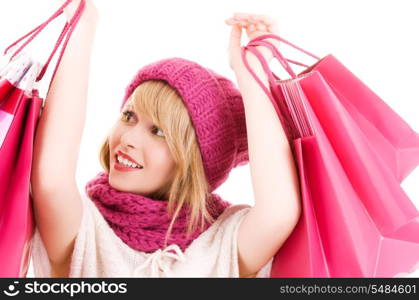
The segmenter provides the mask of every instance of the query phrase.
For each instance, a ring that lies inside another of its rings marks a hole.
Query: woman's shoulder
[[[251,207],[250,205],[242,204],[233,204],[229,206],[228,206],[223,212],[217,219],[214,224],[218,222],[219,224],[224,222],[231,218],[238,217],[244,215],[249,211]]]
[[[189,248],[202,247],[202,246],[207,247],[211,244],[216,244],[229,239],[233,237],[237,234],[237,230],[240,224],[244,217],[248,212],[250,210],[251,206],[243,204],[237,204],[235,205],[231,205],[225,209],[213,223],[193,241]]]

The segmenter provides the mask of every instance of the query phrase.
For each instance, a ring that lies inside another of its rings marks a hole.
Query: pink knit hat
[[[121,105],[121,112],[126,101],[138,85],[147,80],[164,80],[179,92],[192,120],[200,149],[206,176],[212,192],[226,180],[231,169],[237,166],[246,164],[249,160],[244,107],[240,92],[230,80],[199,64],[185,59],[176,57],[165,59],[146,65],[138,71],[126,89],[124,98]]]

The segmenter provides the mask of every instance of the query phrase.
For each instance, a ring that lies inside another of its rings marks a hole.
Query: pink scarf
[[[168,201],[155,200],[141,195],[125,192],[118,191],[109,185],[107,173],[100,172],[97,176],[88,182],[86,186],[86,192],[117,236],[130,247],[136,250],[148,253],[156,251],[158,249],[163,249],[165,236],[171,221],[167,211]],[[186,232],[188,221],[188,210],[184,207],[180,212],[172,228],[171,234],[168,240],[168,245],[177,244],[184,252],[191,242],[202,233],[199,229],[188,237],[186,236]],[[211,195],[211,202],[208,208],[211,215],[216,219],[231,204],[221,199],[221,197],[213,193]],[[208,228],[211,224],[206,224],[204,231]]]

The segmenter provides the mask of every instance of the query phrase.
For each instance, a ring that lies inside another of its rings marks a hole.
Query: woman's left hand
[[[242,13],[235,13],[232,17],[225,20],[225,24],[232,26],[230,38],[230,42],[228,51],[229,53],[229,63],[234,72],[242,72],[245,68],[241,55],[241,45],[242,29],[245,28],[249,41],[261,35],[268,34],[278,34],[278,30],[276,22],[271,18],[265,15],[250,14]],[[259,46],[255,48],[258,49],[268,62],[272,59],[272,52],[265,47]],[[274,44],[278,44],[278,41],[274,39],[267,39]]]

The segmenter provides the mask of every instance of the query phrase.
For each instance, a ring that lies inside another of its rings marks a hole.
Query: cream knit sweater
[[[83,215],[79,231],[76,239],[71,261],[69,277],[239,277],[237,239],[239,225],[250,208],[246,205],[234,205],[226,209],[212,225],[188,246],[184,253],[177,245],[169,245],[165,250],[158,250],[153,253],[144,253],[131,248],[122,241],[113,231],[91,200],[84,194],[83,199]],[[51,266],[43,243],[37,228],[32,241],[32,258],[35,277],[51,277]],[[256,274],[256,277],[269,277],[273,258]]]

